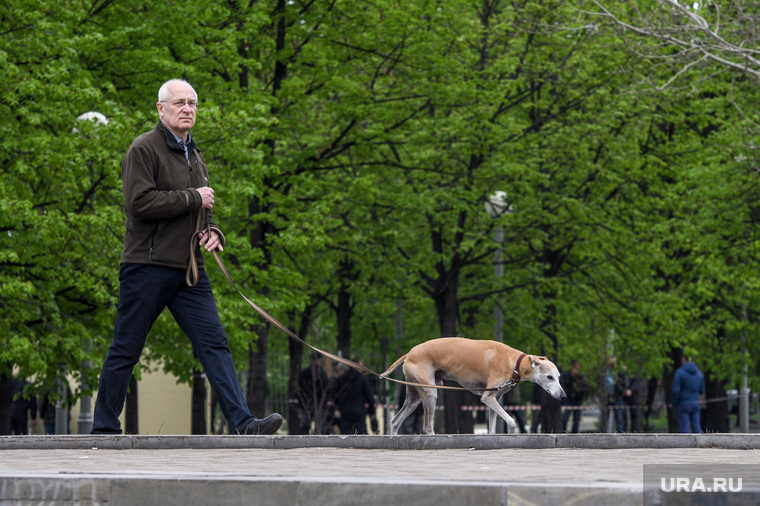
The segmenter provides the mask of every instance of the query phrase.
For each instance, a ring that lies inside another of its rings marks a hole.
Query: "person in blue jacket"
[[[700,416],[699,396],[705,392],[705,388],[704,377],[695,364],[683,356],[682,359],[682,365],[675,373],[672,385],[672,403],[676,410],[676,416],[680,429],[680,433],[688,433],[690,424],[692,433],[701,433]]]

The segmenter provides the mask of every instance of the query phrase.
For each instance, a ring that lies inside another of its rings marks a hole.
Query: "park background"
[[[123,223],[119,162],[134,137],[156,125],[156,89],[168,78],[186,78],[199,93],[198,121],[192,133],[207,160],[218,199],[214,214],[229,241],[223,258],[243,291],[296,333],[320,348],[360,359],[377,372],[420,341],[451,335],[500,340],[527,353],[547,355],[565,370],[573,358],[600,389],[608,356],[614,355],[639,377],[660,379],[667,402],[670,381],[682,354],[692,357],[707,376],[707,430],[728,431],[728,389],[757,389],[760,197],[758,183],[758,24],[760,8],[755,2],[587,1],[296,1],[7,1],[0,14],[0,351],[0,432],[7,426],[11,374],[31,379],[30,393],[61,390],[59,381],[68,377],[75,399],[91,396],[112,334]],[[292,388],[309,352],[255,315],[211,262],[209,272],[249,405],[258,417],[276,409],[293,421]],[[189,344],[169,316],[163,315],[151,333],[136,379],[155,367],[201,394],[205,382]],[[478,401],[469,393],[446,392],[442,417],[446,432],[467,432],[473,413],[455,408]]]

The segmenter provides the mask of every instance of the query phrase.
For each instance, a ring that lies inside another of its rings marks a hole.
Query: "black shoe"
[[[258,419],[248,424],[242,431],[238,431],[243,435],[270,435],[275,433],[280,427],[282,425],[283,419],[281,415],[277,413],[274,413],[263,419]]]

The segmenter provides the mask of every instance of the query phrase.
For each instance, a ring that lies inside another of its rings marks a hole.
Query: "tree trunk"
[[[352,334],[351,322],[353,314],[352,296],[348,286],[358,278],[354,271],[355,263],[348,259],[343,259],[340,263],[338,274],[340,282],[340,286],[336,311],[337,325],[337,345],[339,354],[345,358],[350,359],[351,357],[350,353]]]
[[[540,419],[542,433],[562,433],[562,428],[561,418],[562,416],[562,401],[555,399],[543,389],[541,391],[541,408],[540,412],[541,420]]]
[[[634,407],[631,407],[632,415],[635,411],[635,416],[633,420],[632,427],[633,432],[640,433],[644,433],[645,429],[644,422],[645,422],[644,411],[644,405],[647,399],[648,387],[648,381],[643,377],[639,377],[637,382],[638,390],[636,397],[637,401]]]
[[[255,347],[249,347],[248,380],[245,393],[247,404],[253,416],[261,418],[267,414],[268,387],[267,380],[267,358],[269,331],[269,325],[261,324],[252,328],[256,336]],[[264,256],[259,266],[263,270],[268,270],[273,260],[267,244],[267,236],[276,232],[271,223],[254,219],[255,226],[250,229],[249,241],[253,249],[260,249]],[[278,52],[285,48],[286,27],[285,10],[288,3],[283,0],[278,0],[273,17],[277,22],[276,48]],[[272,83],[272,96],[276,98],[286,76],[287,66],[278,58],[275,62],[275,71]],[[259,197],[254,197],[248,204],[249,217],[253,218],[269,210]],[[247,66],[242,66],[238,82],[241,89],[249,90],[249,70]],[[269,151],[266,156],[274,158],[276,153],[276,137],[269,137],[263,140]],[[240,56],[248,57],[248,49],[246,43],[240,43],[237,48]],[[269,108],[271,116],[277,117],[279,110],[275,104]],[[271,187],[273,182],[266,177],[262,184],[265,189]],[[268,290],[264,289],[260,292],[264,296],[268,295]]]
[[[217,425],[218,413],[218,402],[216,398],[212,388],[210,395],[210,433],[215,435],[219,435],[223,434],[225,429],[228,425],[222,421]]]
[[[728,401],[726,398],[726,391],[724,387],[724,382],[716,379],[712,374],[705,374],[706,399],[723,399],[721,400],[707,403],[702,412],[703,418],[702,428],[704,432],[726,433],[730,432],[730,421],[728,407]]]
[[[444,432],[449,434],[470,433],[474,432],[474,422],[471,411],[462,411],[462,406],[466,404],[465,396],[472,396],[470,392],[454,390],[441,390],[438,396],[443,398],[443,406]],[[441,337],[457,336],[458,323],[457,284],[455,275],[450,275],[449,280],[436,295],[436,307],[438,315]],[[455,386],[461,385],[451,383],[446,383]]]
[[[610,410],[608,408],[608,403],[606,389],[606,368],[602,366],[602,371],[597,387],[600,393],[599,397],[600,401],[600,433],[615,432],[611,430],[609,418],[610,414]]]
[[[138,397],[138,383],[136,378],[133,374],[130,379],[127,396],[126,395],[125,418],[125,434],[139,434],[139,428]]]
[[[258,337],[255,342],[255,346],[249,347],[249,373],[247,387],[246,400],[249,408],[254,417],[261,418],[267,416],[268,385],[266,376],[267,364],[266,365],[269,331],[269,325],[256,325],[255,330]]]
[[[303,353],[303,344],[293,339],[289,339],[289,367],[288,390],[288,406],[286,416],[288,427],[288,434],[293,435],[300,435],[299,403],[293,402],[298,400],[298,378],[301,368]]]
[[[301,435],[299,413],[299,404],[295,401],[299,400],[298,383],[299,374],[302,368],[304,347],[304,344],[294,339],[289,339],[289,367],[288,390],[288,400],[286,417],[288,425],[288,433],[291,435]],[[298,334],[304,340],[311,321],[311,317],[313,309],[313,305],[307,305],[301,316]]]
[[[562,418],[562,401],[555,399],[542,388],[540,399],[540,415],[541,431],[544,433],[561,433],[562,429],[561,416]],[[550,339],[552,347],[549,353],[545,353],[553,362],[557,363],[558,349],[558,337],[554,330],[556,323],[556,307],[553,302],[556,298],[556,292],[551,291],[546,295],[546,299],[549,303],[546,308],[546,314],[541,324],[541,330]],[[556,255],[546,253],[548,258],[555,259]]]
[[[673,363],[664,365],[663,378],[663,386],[665,398],[665,403],[667,407],[668,432],[673,433],[679,433],[680,429],[675,414],[675,410],[672,406],[672,386],[675,370],[680,366],[683,353],[680,348],[673,348],[670,353],[670,355]]]
[[[245,392],[247,405],[253,416],[261,419],[267,415],[268,386],[267,381],[267,359],[269,332],[270,328],[268,323],[264,323],[264,319],[252,326],[252,332],[256,337],[253,344],[249,346],[248,379]],[[273,232],[270,224],[257,221],[255,226],[250,230],[249,239],[252,248],[261,250],[263,254],[263,259],[260,266],[261,270],[268,270],[271,263],[271,252],[269,251],[266,238],[268,234]],[[253,217],[267,210],[262,208],[261,200],[254,198],[249,203],[249,215]],[[259,292],[262,297],[268,297],[269,289],[265,288]],[[272,155],[274,150],[274,145],[271,145]]]
[[[12,393],[12,382],[10,372],[3,371],[0,375],[0,435],[9,435],[11,432],[11,415]]]
[[[194,435],[203,435],[207,434],[206,416],[206,378],[204,373],[198,369],[194,369],[192,375],[192,395],[191,418],[191,433]]]

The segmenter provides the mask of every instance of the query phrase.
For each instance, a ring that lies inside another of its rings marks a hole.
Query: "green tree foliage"
[[[95,359],[95,374],[111,333],[122,231],[119,162],[133,138],[154,126],[157,86],[170,77],[186,78],[198,89],[201,103],[194,135],[211,167],[211,183],[220,199],[215,214],[229,241],[223,257],[242,289],[275,316],[319,346],[364,358],[371,367],[379,368],[382,338],[393,337],[401,303],[405,335],[389,349],[402,353],[415,343],[446,334],[490,339],[494,304],[505,311],[505,342],[528,352],[549,354],[563,366],[577,356],[586,370],[597,369],[612,351],[645,375],[659,375],[677,348],[695,354],[718,378],[732,380],[728,363],[753,365],[756,328],[757,116],[750,112],[758,94],[748,74],[727,73],[720,63],[675,69],[638,58],[628,42],[586,4],[569,6],[560,2],[374,2],[201,2],[170,4],[145,0],[134,2],[70,3],[54,11],[42,2],[10,2],[0,21],[0,113],[0,142],[2,327],[7,337],[0,347],[2,368],[19,367],[24,375],[80,370],[83,359]],[[266,369],[267,352],[287,353],[286,336],[273,333],[231,289],[208,257],[221,315],[239,368],[251,371],[249,404],[264,411],[267,381],[284,382]],[[151,336],[145,356],[187,382],[197,364],[175,324],[162,317]],[[513,211],[492,219],[482,207],[494,191],[506,191]],[[504,231],[504,276],[493,273],[494,230]],[[655,38],[639,38],[639,53],[668,54]],[[104,126],[75,119],[87,111],[100,111],[110,119]]]
[[[656,195],[649,229],[660,233],[651,236],[652,279],[655,283],[656,295],[646,313],[650,333],[661,335],[655,355],[665,357],[669,348],[684,348],[689,354],[697,354],[714,377],[731,380],[745,365],[755,368],[756,316],[753,309],[757,290],[751,266],[755,264],[756,182],[757,115],[753,112],[757,97],[757,61],[755,57],[757,4],[739,0],[723,3],[640,2],[636,3],[595,1],[581,8],[592,15],[599,29],[615,31],[629,53],[656,63],[634,77],[642,90],[667,90],[667,102],[658,99],[650,133],[647,151],[665,162],[660,170],[662,186]],[[737,354],[724,352],[728,349],[737,350]]]
[[[104,90],[78,62],[77,50],[90,38],[78,31],[78,22],[85,13],[75,8],[60,10],[40,2],[12,2],[3,15],[0,42],[0,67],[5,77],[0,88],[1,135],[0,164],[2,196],[0,262],[2,341],[0,348],[0,368],[8,374],[12,365],[20,367],[22,375],[38,374],[37,382],[51,381],[69,366],[74,373],[80,370],[82,361],[89,358],[86,342],[95,339],[95,350],[100,351],[110,307],[114,299],[114,278],[121,219],[115,196],[120,184],[113,163],[114,153],[120,148],[118,132],[124,125],[100,125],[77,117],[102,105]]]

